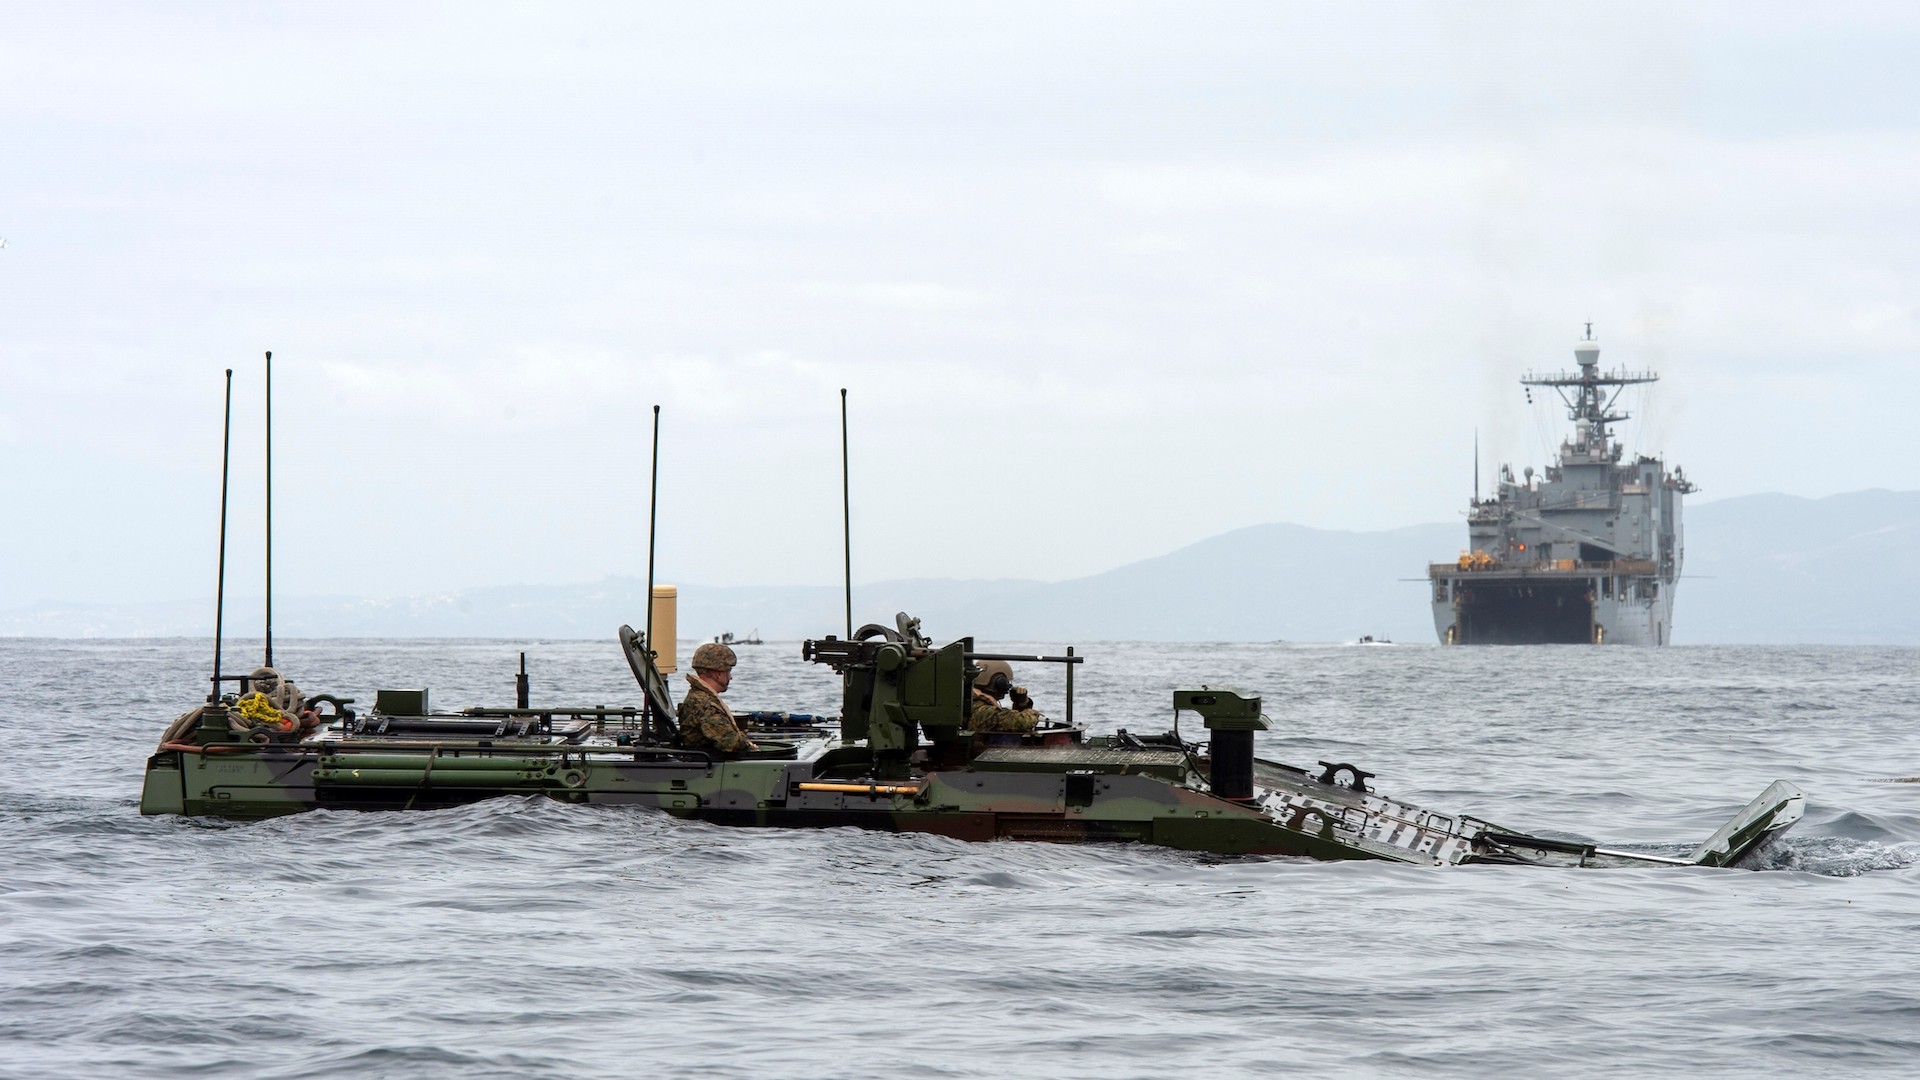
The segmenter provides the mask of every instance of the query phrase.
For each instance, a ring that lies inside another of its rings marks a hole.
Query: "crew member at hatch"
[[[980,674],[974,679],[968,727],[972,732],[1032,732],[1041,718],[1024,688],[1013,684],[1013,674],[1007,662],[997,660],[981,661]],[[999,702],[1010,695],[1012,708],[1003,707]]]
[[[720,697],[728,688],[737,657],[732,647],[717,643],[705,643],[696,648],[691,659],[692,671],[687,674],[688,689],[677,710],[680,746],[691,749],[709,750],[718,756],[734,756],[759,748],[741,730],[730,710]]]

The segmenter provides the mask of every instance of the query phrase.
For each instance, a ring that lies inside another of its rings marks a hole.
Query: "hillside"
[[[1353,533],[1277,523],[1244,528],[1097,575],[1060,582],[928,579],[881,582],[855,588],[855,622],[888,621],[900,609],[919,615],[937,636],[971,635],[1002,640],[1247,640],[1342,641],[1368,634],[1423,645],[1434,639],[1423,578],[1427,561],[1452,557],[1464,542],[1464,526],[1456,523]],[[1728,499],[1687,508],[1685,577],[1676,598],[1675,644],[1732,643],[1920,644],[1920,493],[1873,490],[1813,499],[1771,494]],[[619,623],[644,620],[642,580],[624,577],[570,586],[502,586],[396,599],[276,598],[277,636],[610,637]],[[844,630],[843,592],[832,586],[711,587],[682,582],[680,632],[687,638],[756,630],[769,639],[794,639]],[[204,635],[211,631],[211,605],[203,599],[138,607],[38,605],[0,613],[0,635],[74,637]],[[258,635],[257,600],[236,596],[229,607],[229,633]]]

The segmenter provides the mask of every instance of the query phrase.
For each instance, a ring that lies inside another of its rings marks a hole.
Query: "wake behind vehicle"
[[[1347,762],[1321,762],[1312,770],[1256,757],[1254,735],[1270,726],[1258,694],[1212,685],[1173,690],[1175,732],[1093,734],[1073,722],[1044,723],[1030,733],[978,733],[968,728],[971,687],[983,660],[1079,663],[1084,656],[1010,656],[976,650],[970,637],[935,646],[904,613],[892,628],[868,624],[848,638],[805,641],[802,655],[840,675],[844,700],[839,720],[780,712],[741,717],[761,749],[734,758],[679,746],[668,687],[642,635],[622,626],[620,644],[643,692],[640,706],[532,707],[523,694],[517,704],[432,713],[426,690],[380,691],[371,714],[360,716],[339,697],[291,700],[268,721],[248,686],[183,718],[148,761],[141,812],[250,819],[320,808],[406,810],[458,805],[496,796],[536,794],[572,803],[643,806],[715,824],[772,827],[837,827],[934,833],[967,840],[1130,841],[1216,854],[1383,860],[1422,865],[1505,863],[1567,866],[1732,865],[1800,819],[1805,799],[1790,783],[1775,782],[1687,856],[1665,856],[1533,835],[1470,816],[1433,812],[1373,791],[1373,774]],[[1190,742],[1176,731],[1181,713],[1197,715],[1208,738]]]

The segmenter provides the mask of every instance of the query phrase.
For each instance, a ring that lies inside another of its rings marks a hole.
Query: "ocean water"
[[[1274,725],[1260,752],[1287,762],[1355,761],[1384,792],[1526,829],[1683,852],[1777,777],[1806,790],[1808,818],[1749,869],[1422,869],[1378,864],[1210,858],[1140,846],[986,843],[859,832],[726,829],[632,808],[578,807],[518,796],[432,813],[316,812],[253,825],[138,815],[142,765],[164,725],[202,695],[212,651],[204,641],[8,641],[0,650],[0,1077],[957,1077],[1372,1076],[1852,1076],[1920,1074],[1920,783],[1886,782],[1920,775],[1920,650],[1671,647],[1663,650],[1096,644],[1076,676],[1075,717],[1097,730],[1165,731],[1174,686],[1205,682],[1261,690]],[[527,650],[537,703],[626,704],[638,699],[611,634],[606,641],[281,641],[276,658],[302,689],[370,699],[378,686],[428,686],[440,708],[511,701],[517,652]],[[745,648],[729,699],[738,707],[833,712],[838,683],[786,642]],[[1063,712],[1058,669],[1020,671],[1044,711]],[[252,666],[258,646],[229,642],[227,668]]]

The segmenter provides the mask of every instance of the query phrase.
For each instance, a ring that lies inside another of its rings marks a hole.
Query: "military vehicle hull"
[[[668,687],[641,635],[623,626],[618,639],[645,701],[640,707],[530,707],[524,692],[518,705],[431,714],[425,689],[380,691],[370,716],[355,716],[350,700],[322,696],[260,711],[261,694],[225,696],[175,720],[147,765],[141,812],[256,820],[314,809],[405,810],[454,806],[500,796],[539,796],[572,803],[643,807],[723,826],[845,827],[938,834],[967,840],[1128,841],[1217,854],[1385,860],[1433,867],[1482,862],[1579,865],[1731,865],[1801,818],[1805,800],[1791,785],[1778,781],[1687,857],[1640,853],[1530,835],[1472,817],[1433,812],[1371,790],[1372,774],[1349,763],[1321,761],[1318,773],[1254,756],[1255,733],[1271,726],[1258,695],[1212,685],[1173,691],[1175,730],[1159,735],[1090,735],[1083,726],[1022,713],[1025,730],[1003,731],[980,686],[990,662],[1018,659],[1075,665],[1085,657],[1018,657],[975,651],[971,637],[936,647],[904,613],[897,631],[869,624],[851,638],[804,642],[803,659],[831,666],[842,677],[844,712],[835,719],[785,713],[747,713],[734,717],[756,747],[735,757],[698,749],[676,726]],[[1183,710],[1202,717],[1209,741],[1188,742],[1177,729]],[[276,672],[261,670],[281,692],[293,694]]]
[[[764,757],[730,761],[650,746],[621,745],[619,729],[528,738],[423,737],[436,722],[454,727],[463,717],[417,718],[405,739],[348,737],[331,730],[292,745],[178,744],[163,747],[149,758],[140,809],[144,813],[260,819],[315,809],[414,810],[456,806],[498,796],[540,796],[571,803],[646,807],[719,825],[810,828],[851,826],[893,832],[925,832],[967,840],[1126,841],[1215,854],[1382,860],[1433,866],[1486,862],[1584,866],[1639,864],[1729,865],[1799,820],[1804,800],[1787,784],[1774,784],[1719,838],[1681,859],[1521,834],[1471,817],[1435,813],[1364,790],[1365,774],[1348,766],[1329,767],[1326,779],[1281,763],[1255,759],[1253,797],[1230,800],[1210,790],[1200,747],[1109,736],[1047,746],[1043,735],[984,749],[965,764],[892,780],[871,775],[866,750],[825,734],[801,739]]]

